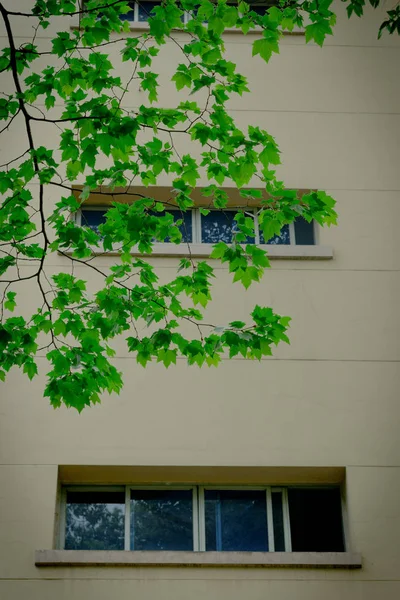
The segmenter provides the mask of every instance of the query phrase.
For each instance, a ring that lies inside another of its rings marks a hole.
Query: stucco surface
[[[400,220],[400,120],[399,37],[386,35],[378,42],[376,33],[385,11],[366,9],[365,19],[347,19],[344,6],[337,1],[338,26],[324,48],[305,44],[302,36],[285,36],[280,52],[267,67],[250,57],[252,36],[226,34],[228,55],[247,74],[253,94],[231,101],[230,110],[241,127],[256,123],[276,135],[283,154],[283,164],[278,170],[288,187],[324,188],[338,199],[339,227],[317,231],[318,243],[333,247],[334,257],[328,261],[275,261],[263,281],[246,292],[232,285],[227,269],[218,267],[214,296],[208,317],[219,324],[245,317],[256,303],[273,306],[279,313],[292,315],[291,345],[276,349],[273,358],[259,362],[224,361],[219,369],[188,368],[183,361],[168,371],[156,364],[144,370],[129,357],[122,341],[115,344],[117,365],[124,373],[125,386],[120,396],[109,398],[82,414],[64,409],[54,411],[42,397],[46,369],[43,358],[39,359],[40,376],[31,382],[13,370],[0,390],[0,597],[6,600],[55,600],[163,599],[260,600],[269,597],[284,600],[397,600],[400,596],[400,561],[398,549],[400,534],[400,451],[399,422],[400,352],[398,224]],[[54,548],[57,525],[58,465],[139,466],[161,467],[342,467],[346,469],[345,485],[348,549],[362,554],[363,567],[360,571],[312,569],[241,569],[49,567],[45,569],[34,567],[34,550]],[[176,95],[169,81],[177,50],[171,43],[163,50],[163,105],[174,106]],[[0,151],[0,163],[4,163],[11,147],[16,155],[25,150],[22,121],[17,119],[5,136]],[[165,257],[152,259],[163,282],[174,276],[178,260]],[[21,310],[26,315],[38,297],[29,285],[20,285]],[[69,268],[67,259],[53,254],[46,265],[49,275]],[[53,145],[57,131],[34,124],[44,144]],[[21,21],[18,40],[32,34],[30,22]],[[49,212],[61,194],[46,191],[46,207]],[[136,107],[144,96],[136,93],[126,98],[126,106]],[[30,6],[28,0],[5,2],[15,10]],[[43,35],[50,37],[58,30],[56,21]],[[112,257],[97,259],[102,266],[114,263]],[[94,291],[99,282],[94,275],[89,284]],[[82,269],[76,266],[75,274],[84,276]],[[170,183],[161,177],[160,186]]]

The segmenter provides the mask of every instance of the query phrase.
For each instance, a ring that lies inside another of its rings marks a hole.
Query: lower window
[[[70,550],[199,551],[228,551],[277,552],[303,551],[320,552],[341,552],[345,550],[343,533],[340,489],[336,487],[313,488],[309,487],[218,488],[205,486],[167,487],[72,487],[63,489],[59,547]]]

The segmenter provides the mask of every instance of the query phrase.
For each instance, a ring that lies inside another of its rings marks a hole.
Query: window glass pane
[[[86,549],[95,550],[124,550],[124,542],[125,501],[124,492],[67,492],[66,511],[65,549],[82,550]]]
[[[266,491],[228,490],[205,490],[206,551],[268,551],[268,538],[266,504]]]
[[[232,240],[233,225],[236,212],[234,211],[211,211],[207,216],[201,215],[201,241],[204,243],[215,243],[222,241],[229,244]]]
[[[233,234],[238,231],[237,224],[234,219],[238,211],[230,210],[225,211],[211,210],[207,216],[201,215],[201,239],[202,243],[206,243],[213,244],[222,241],[226,243],[232,242]],[[254,243],[254,239],[249,237],[246,241],[246,243]]]
[[[193,550],[193,519],[192,490],[131,490],[131,550],[174,550],[189,551]]]
[[[264,16],[269,7],[270,6],[255,4],[250,4],[250,10],[257,13],[258,15],[263,16]]]
[[[282,492],[272,492],[273,523],[274,529],[274,536],[275,552],[281,552],[285,551],[284,527],[283,512],[283,507]]]
[[[307,489],[288,489],[292,547],[292,551],[307,551],[318,552],[333,551],[340,552],[344,551],[344,544],[342,522],[340,490],[336,488],[324,489]]]
[[[106,217],[106,209],[102,210],[81,210],[81,224],[85,226],[89,227],[98,233],[98,228],[101,224],[105,223]]]
[[[261,228],[260,229],[260,244],[266,244],[264,243],[270,244],[279,245],[277,244],[288,245],[290,244],[290,238],[289,225],[284,225],[281,230],[280,235],[276,235],[270,239],[266,242],[265,241]]]
[[[162,217],[168,212],[172,214],[175,222],[179,220],[184,222],[178,227],[182,235],[182,243],[187,242],[192,242],[193,231],[192,222],[192,211],[183,212],[176,210],[171,210],[171,211],[167,211],[152,213],[156,216]],[[98,233],[98,226],[106,222],[106,209],[102,210],[88,210],[83,209],[81,212],[81,224],[89,227]],[[163,241],[168,242],[168,237]]]
[[[162,217],[167,213],[171,213],[173,216],[174,222],[181,220],[184,222],[178,227],[182,235],[181,243],[192,242],[193,237],[192,216],[192,211],[190,210],[183,212],[179,210],[171,210],[169,211],[165,211],[154,213],[153,212],[154,216]],[[164,242],[169,242],[169,238],[165,238]]]
[[[275,6],[279,4],[277,0],[269,0],[257,2],[253,2],[246,0],[249,5],[249,10],[255,12],[261,16],[264,16],[266,12],[271,6]]]
[[[131,10],[127,13],[124,14],[120,14],[120,19],[124,21],[126,20],[129,21],[134,21],[134,7],[135,3],[134,0],[128,3],[131,8]]]
[[[314,232],[314,222],[309,223],[302,217],[298,217],[295,221],[294,225],[295,229],[295,235],[296,245],[315,245]]]
[[[153,9],[161,4],[161,2],[157,2],[143,1],[142,0],[139,2],[138,11],[138,18],[140,22],[143,22],[148,21],[149,17],[152,16],[151,13]]]

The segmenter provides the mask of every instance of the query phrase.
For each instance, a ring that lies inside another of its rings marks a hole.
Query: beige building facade
[[[230,109],[240,125],[258,124],[276,136],[284,159],[279,171],[288,188],[323,189],[337,198],[338,227],[315,229],[315,246],[295,246],[290,250],[271,249],[272,266],[260,283],[245,291],[232,283],[227,268],[219,265],[209,317],[217,324],[245,317],[256,303],[274,308],[278,313],[291,316],[290,346],[278,347],[273,356],[258,363],[235,358],[214,369],[188,367],[183,359],[168,370],[156,363],[140,368],[120,344],[114,364],[125,373],[122,395],[103,398],[102,403],[81,413],[63,408],[54,411],[43,396],[46,363],[32,383],[14,369],[0,389],[0,597],[5,600],[106,600],[115,599],[233,600],[271,598],[279,600],[394,600],[400,597],[400,441],[399,430],[400,346],[398,306],[400,295],[398,227],[400,220],[400,170],[398,166],[400,131],[400,41],[395,35],[377,40],[377,31],[385,11],[368,9],[364,18],[347,20],[345,8],[338,1],[335,33],[322,48],[305,42],[303,35],[285,35],[279,53],[267,66],[258,58],[251,59],[251,44],[255,34],[226,33],[227,54],[247,76],[252,93],[231,102]],[[344,539],[342,552],[269,552],[270,556],[246,552],[196,553],[158,552],[151,557],[122,551],[111,554],[77,550],[72,558],[62,550],[65,489],[71,486],[99,486],[103,489],[153,488],[165,486],[194,487],[200,498],[206,488],[257,490],[334,486],[340,491]],[[169,81],[177,50],[168,43],[164,55],[165,105],[175,101]],[[167,251],[152,259],[162,279],[171,276],[180,259]],[[0,163],[11,145],[18,151],[22,121],[5,134]],[[67,259],[54,254],[47,268],[50,274],[69,268]],[[28,285],[23,288],[23,310],[28,311],[35,293]],[[50,133],[43,131],[44,142],[51,145]],[[49,207],[59,199],[48,194]],[[21,42],[28,33],[21,24]],[[97,259],[110,265],[113,257]],[[21,0],[12,6],[29,5]],[[74,272],[86,276],[79,266]]]

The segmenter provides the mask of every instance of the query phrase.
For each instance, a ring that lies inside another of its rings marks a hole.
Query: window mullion
[[[205,525],[205,504],[204,491],[204,487],[200,486],[198,489],[198,523],[199,531],[198,535],[199,543],[199,551],[206,551],[206,541],[205,536],[206,538]]]
[[[193,229],[193,243],[200,243],[202,242],[201,221],[201,215],[199,210],[197,209],[192,209],[193,211],[193,219],[192,223]]]
[[[134,22],[139,22],[139,3],[140,2],[136,1],[134,3]]]
[[[58,542],[58,546],[61,550],[65,548],[65,542],[66,520],[66,508],[67,498],[66,489],[62,488],[61,492],[60,507],[59,529]]]
[[[291,539],[290,520],[289,508],[288,497],[288,491],[285,487],[282,492],[283,514],[284,528],[285,550],[287,553],[292,551]]]
[[[268,548],[269,552],[274,552],[275,548],[274,537],[273,516],[272,505],[272,496],[271,489],[269,486],[266,491],[267,516],[268,540]]]
[[[196,486],[193,487],[192,504],[192,508],[193,530],[193,550],[198,552],[199,548],[199,518],[198,495],[198,491]]]
[[[295,230],[294,222],[293,222],[289,224],[289,229],[290,245],[296,245],[296,241]]]
[[[255,243],[256,245],[260,244],[259,224],[258,213],[257,209],[255,209],[253,210],[254,218],[254,223],[255,239]]]
[[[130,490],[129,486],[125,486],[125,526],[124,547],[125,551],[130,550]]]

